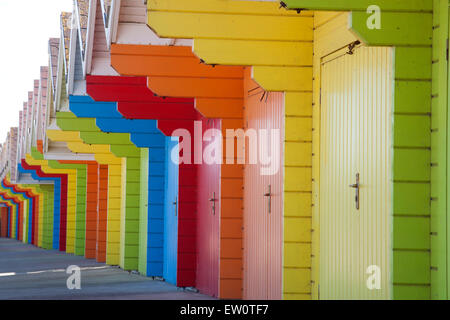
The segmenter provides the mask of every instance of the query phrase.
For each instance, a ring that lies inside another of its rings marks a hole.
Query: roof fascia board
[[[74,86],[75,68],[76,51],[77,47],[77,43],[79,40],[79,36],[78,27],[74,27],[79,25],[77,24],[79,23],[74,23],[72,24],[73,28],[71,30],[71,37],[69,51],[69,67],[68,71],[67,88],[67,92],[69,95],[72,94]],[[74,16],[78,19],[76,15],[72,15],[72,19],[74,19]]]
[[[83,71],[83,75],[85,78],[87,74],[90,74],[92,65],[92,58],[94,42],[97,11],[97,0],[90,0],[89,3],[88,24],[87,28],[86,45],[86,51],[84,56]]]
[[[119,21],[121,4],[121,0],[113,0],[112,2],[110,19],[109,20],[109,29],[107,33],[107,43],[108,49],[110,49],[111,43],[115,43],[117,40],[117,36]]]

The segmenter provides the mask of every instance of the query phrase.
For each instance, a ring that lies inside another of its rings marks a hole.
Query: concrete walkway
[[[136,274],[132,274],[117,267],[113,267],[80,257],[52,250],[45,250],[10,239],[0,238],[0,300],[11,299],[64,299],[108,299],[127,300],[131,299],[144,300],[199,300],[212,299],[207,296],[183,290],[167,283],[150,279]],[[66,269],[73,264],[81,268],[81,290],[69,290],[66,283],[70,275],[66,273]]]

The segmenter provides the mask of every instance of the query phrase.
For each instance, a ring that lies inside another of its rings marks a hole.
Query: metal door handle
[[[174,203],[173,201],[173,205],[175,206],[175,216],[177,216],[178,210],[178,203],[177,198],[176,196]]]
[[[268,192],[264,194],[265,195],[263,196],[268,198],[268,212],[270,215],[271,211],[271,200],[272,196],[271,189],[271,185],[269,185],[268,188],[269,188]]]
[[[348,186],[355,189],[355,197],[356,209],[359,210],[360,206],[360,175],[358,172],[356,175],[356,183]]]
[[[209,202],[213,203],[212,204],[212,212],[214,216],[215,214],[216,206],[216,202],[217,200],[215,196],[215,191],[213,194],[213,197],[209,199]]]

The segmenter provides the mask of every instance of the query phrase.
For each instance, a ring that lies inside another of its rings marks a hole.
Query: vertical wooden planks
[[[98,196],[98,164],[87,164],[87,183],[86,206],[86,227],[85,250],[85,257],[89,259],[95,259],[97,251],[97,218]]]
[[[85,242],[86,232],[85,225],[86,227],[87,189],[87,164],[81,168],[77,170],[77,201],[76,205],[75,228],[74,255],[84,256],[85,252]]]
[[[256,164],[250,164],[249,153],[255,144],[261,152],[263,134],[261,130],[268,130],[269,138],[273,138],[270,130],[279,130],[279,141],[270,142],[281,149],[271,150],[273,156],[276,151],[281,156],[283,148],[284,118],[284,107],[285,97],[284,93],[266,93],[256,82],[251,79],[251,68],[246,68],[244,81],[245,107],[244,118],[245,130],[256,130],[259,141],[249,139],[246,149],[246,164],[244,168],[244,221],[243,226],[244,230],[243,237],[244,258],[243,283],[243,298],[252,300],[271,299],[282,299],[283,235],[283,171],[282,167],[283,159],[279,158],[278,170],[270,175],[263,175],[261,170],[265,167],[261,162],[260,158]],[[284,252],[295,250],[296,230],[294,221],[288,223],[290,244],[285,244]],[[291,266],[295,261],[289,260],[284,263]],[[270,186],[270,200],[266,195],[269,191]],[[292,258],[289,253],[287,259]],[[268,263],[260,263],[264,260]],[[272,157],[272,161],[276,160]]]
[[[0,227],[0,236],[6,238],[8,233],[8,207],[4,204],[5,206],[1,208],[0,209],[0,220],[1,218]]]
[[[111,265],[119,265],[120,261],[120,235],[122,231],[120,227],[121,206],[120,199],[121,191],[122,187],[121,182],[122,181],[121,174],[122,171],[121,164],[114,163],[116,164],[109,164],[108,169],[108,210],[107,233],[107,253],[106,262]]]
[[[164,194],[160,193],[159,197],[163,196],[165,201],[161,204],[164,208],[163,232],[162,236],[164,240],[163,247],[163,277],[168,282],[177,285],[178,281],[178,236],[179,226],[178,219],[180,214],[179,205],[180,207],[179,176],[179,166],[175,161],[179,160],[171,154],[179,154],[177,141],[171,141],[171,137],[167,137],[165,143],[165,155],[164,172],[165,172],[163,185],[165,189]],[[152,185],[154,190],[156,185]]]
[[[107,232],[107,224],[108,202],[108,165],[98,165],[98,204],[97,229],[97,239],[96,260],[99,262],[106,262]]]
[[[148,235],[149,221],[149,204],[150,206],[149,197],[149,149],[143,147],[140,152],[141,152],[140,159],[141,168],[140,173],[140,201],[141,203],[139,217],[139,268],[139,272],[144,275],[153,276],[158,275],[156,274],[148,273],[148,250],[150,240]]]

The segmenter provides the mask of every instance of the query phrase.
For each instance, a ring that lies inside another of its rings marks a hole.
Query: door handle
[[[268,198],[268,212],[270,215],[271,211],[271,200],[272,196],[271,189],[271,185],[269,185],[268,188],[268,192],[264,194],[265,195],[263,196]]]
[[[349,186],[350,187],[355,189],[355,199],[356,209],[359,210],[360,206],[360,175],[358,172],[356,175],[356,183]]]
[[[216,206],[216,202],[217,200],[215,196],[215,191],[213,194],[213,197],[209,199],[209,202],[213,203],[212,204],[212,212],[214,216],[215,214]]]
[[[178,204],[177,197],[175,197],[175,202],[174,200],[173,204],[175,207],[175,216],[177,216],[178,210]]]

